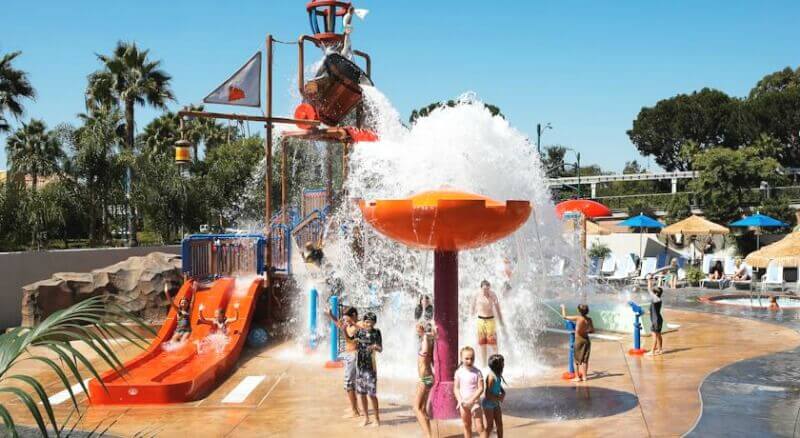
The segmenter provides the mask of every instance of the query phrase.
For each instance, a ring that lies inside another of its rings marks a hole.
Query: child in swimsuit
[[[769,310],[773,311],[777,311],[780,310],[780,307],[777,300],[777,296],[771,296],[769,302]]]
[[[420,382],[418,383],[414,407],[415,414],[420,425],[428,438],[432,436],[430,424],[430,420],[427,415],[426,410],[429,394],[434,382],[433,370],[432,367],[435,331],[431,323],[427,321],[416,324],[417,334],[421,338],[421,343],[418,355],[418,369]]]
[[[168,285],[164,284],[164,292],[170,304],[176,311],[177,322],[175,331],[170,341],[173,343],[181,343],[187,340],[191,334],[191,306],[189,301],[186,297],[182,298],[178,306],[175,305],[168,293]],[[197,289],[193,284],[193,292]]]
[[[594,332],[593,323],[590,317],[588,317],[589,307],[585,304],[581,304],[576,307],[580,316],[566,316],[565,306],[562,303],[561,308],[562,317],[567,320],[575,322],[575,333],[574,358],[577,374],[573,382],[585,382],[587,379],[589,356],[590,358],[591,344],[589,334]]]
[[[503,429],[501,405],[505,397],[505,391],[502,387],[504,363],[504,357],[499,354],[493,354],[488,360],[491,373],[486,377],[485,384],[485,394],[481,404],[486,416],[486,436],[491,435],[494,425],[497,425],[497,438],[503,438]]]
[[[458,409],[462,419],[464,436],[468,438],[472,436],[472,427],[474,422],[476,431],[482,436],[484,436],[483,414],[479,401],[481,396],[484,392],[484,383],[481,371],[473,365],[475,358],[475,352],[472,348],[467,346],[462,348],[460,352],[461,364],[456,371],[454,377],[454,394],[458,403]]]
[[[330,319],[342,332],[345,342],[345,349],[339,356],[342,360],[344,364],[344,388],[347,394],[350,405],[350,412],[345,414],[345,418],[357,417],[360,416],[355,391],[355,386],[357,377],[356,358],[358,347],[355,337],[357,333],[358,329],[362,327],[358,321],[358,313],[357,309],[353,307],[348,307],[341,319],[337,320],[333,315],[332,310],[329,309],[328,314]]]
[[[646,354],[650,356],[663,354],[663,342],[661,334],[663,323],[663,318],[661,314],[662,302],[661,296],[664,290],[660,287],[656,287],[648,290],[651,300],[650,308],[651,330],[654,336],[654,344],[652,350]]]
[[[233,318],[228,318],[225,314],[225,308],[218,308],[215,312],[215,317],[210,320],[205,318],[203,314],[204,307],[201,303],[199,307],[199,315],[197,323],[200,324],[211,325],[211,334],[218,334],[227,336],[227,329],[229,325],[235,322],[239,319],[239,303],[235,303],[234,308],[237,315]]]
[[[380,331],[374,327],[377,320],[376,316],[373,312],[369,312],[364,316],[363,327],[359,329],[356,335],[356,342],[358,343],[357,360],[357,369],[356,392],[361,396],[362,406],[365,418],[361,426],[366,426],[370,424],[369,412],[367,401],[367,395],[372,403],[376,421],[373,425],[380,426],[379,407],[377,393],[377,373],[374,352],[382,352],[382,336]]]

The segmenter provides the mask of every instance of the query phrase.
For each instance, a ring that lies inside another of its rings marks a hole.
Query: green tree
[[[776,92],[782,92],[794,88],[800,88],[800,67],[794,70],[788,66],[783,69],[767,75],[763,77],[749,93],[749,99],[757,98],[765,94]]]
[[[705,88],[691,94],[680,94],[671,98],[659,101],[654,107],[642,109],[633,123],[633,127],[627,133],[632,142],[643,155],[655,157],[655,161],[666,170],[686,170],[691,166],[685,156],[681,156],[681,147],[691,140],[702,150],[720,146],[736,148],[747,143],[756,136],[758,129],[755,121],[740,99],[733,98],[718,90]]]
[[[688,217],[691,215],[691,205],[689,196],[686,194],[673,194],[670,200],[667,209],[667,214],[665,218],[668,224],[675,223]]]
[[[641,214],[648,216],[655,219],[655,211],[645,200],[641,199],[636,199],[628,206],[627,212],[629,217],[637,216]]]
[[[10,131],[10,125],[8,119],[6,119],[6,113],[15,118],[20,118],[24,112],[24,107],[22,103],[22,99],[34,99],[36,94],[34,89],[28,78],[27,73],[13,67],[13,61],[22,53],[18,51],[5,54],[0,57],[0,133]]]
[[[149,50],[140,50],[135,43],[119,42],[111,55],[96,55],[104,67],[101,70],[91,74],[86,94],[88,108],[93,109],[99,106],[117,105],[123,110],[125,122],[125,130],[124,143],[128,154],[134,154],[134,146],[135,106],[147,104],[156,108],[166,108],[166,103],[174,99],[170,85],[171,77],[160,68],[161,61],[148,59]],[[136,236],[136,209],[131,207],[131,220],[128,227],[129,245],[134,246],[138,244]],[[130,165],[128,171],[128,179],[132,180]]]
[[[765,181],[772,186],[780,185],[786,179],[778,172],[780,165],[774,158],[762,156],[758,147],[750,146],[735,150],[719,147],[701,152],[694,157],[694,167],[700,174],[691,184],[706,216],[711,220],[720,223],[728,223],[742,215],[744,207],[757,201],[757,195],[750,188],[760,186],[761,181]]]
[[[789,198],[782,196],[774,196],[767,199],[764,199],[758,209],[760,213],[782,221],[788,224],[792,227],[796,224],[796,219],[795,210],[791,208]],[[779,231],[783,232],[787,229],[779,229],[775,231]]]
[[[35,192],[39,178],[48,176],[57,172],[59,168],[59,161],[64,155],[57,137],[48,131],[43,121],[33,119],[27,124],[23,123],[21,128],[14,132],[11,136],[7,138],[6,151],[11,173],[23,176],[30,176],[32,180],[32,186]]]
[[[413,124],[420,118],[426,117],[435,109],[447,107],[454,107],[460,103],[454,100],[449,100],[445,102],[435,102],[421,108],[413,110],[409,118],[409,123]],[[490,112],[492,116],[498,116],[502,118],[505,118],[500,109],[495,105],[484,103],[485,108]]]
[[[263,158],[263,140],[258,137],[252,137],[225,144],[211,150],[206,158],[207,172],[204,177],[204,184],[208,205],[215,223],[221,228],[229,226],[238,219],[244,217],[246,212],[244,207],[246,189],[250,186],[259,184],[252,179],[257,165]]]
[[[195,162],[199,159],[199,147],[204,146],[206,156],[209,151],[222,144],[238,140],[241,136],[239,128],[235,126],[224,126],[213,119],[203,118],[184,119],[183,128],[183,138],[191,143],[193,150]],[[138,142],[146,152],[171,153],[176,142],[181,139],[180,118],[176,113],[168,112],[152,120],[144,129]],[[204,106],[189,106],[187,110],[198,111],[203,111]]]
[[[759,127],[761,133],[765,134],[776,140],[780,146],[774,150],[774,156],[783,166],[794,167],[800,166],[800,87],[794,86],[788,86],[778,91],[768,91],[760,93],[748,101],[749,111]]]
[[[564,176],[565,172],[565,158],[568,149],[566,147],[559,145],[552,145],[544,148],[543,155],[541,158],[543,166],[548,176],[556,178]]]

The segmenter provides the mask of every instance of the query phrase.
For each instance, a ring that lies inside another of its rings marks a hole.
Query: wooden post
[[[333,185],[333,148],[331,142],[326,142],[325,170],[326,186],[326,202],[328,207],[332,209]]]
[[[272,282],[271,274],[272,268],[272,260],[271,227],[270,221],[271,217],[271,196],[270,192],[272,176],[272,133],[273,127],[271,121],[267,121],[265,125],[266,132],[265,147],[265,160],[266,164],[265,179],[265,235],[268,239],[268,243],[266,246],[266,258],[267,286],[271,286]],[[266,114],[267,118],[272,118],[272,63],[273,59],[272,46],[273,39],[271,34],[268,34],[266,41],[267,60],[266,71]]]

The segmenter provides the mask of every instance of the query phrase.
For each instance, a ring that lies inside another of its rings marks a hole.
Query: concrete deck
[[[728,365],[800,347],[800,336],[792,329],[762,322],[728,316],[669,309],[664,312],[667,321],[681,325],[680,330],[664,335],[665,355],[657,357],[632,357],[625,354],[631,343],[630,339],[594,341],[589,382],[580,385],[560,380],[566,358],[565,335],[547,334],[541,341],[545,371],[525,378],[510,379],[507,399],[503,407],[507,436],[680,436],[692,430],[701,414],[700,385],[725,389],[726,381],[708,381],[706,376]],[[80,431],[105,430],[109,436],[327,436],[347,436],[365,432],[355,419],[340,419],[346,406],[341,380],[341,370],[324,370],[320,359],[308,358],[295,353],[295,345],[282,344],[263,351],[246,353],[234,374],[204,400],[180,405],[139,407],[86,407],[85,395],[81,394],[83,416],[76,426]],[[368,434],[381,437],[422,436],[410,407],[415,388],[412,381],[381,379],[379,385],[382,427],[369,429]],[[742,422],[703,424],[705,434],[717,433],[721,436],[752,435]],[[223,400],[249,376],[265,376],[243,400],[229,404]],[[458,437],[461,429],[456,421],[434,422],[436,437]],[[776,434],[786,431],[796,412],[789,409],[771,413],[780,427],[769,433]],[[20,423],[30,425],[33,421],[18,402],[8,405]],[[65,419],[73,408],[68,400],[57,405],[58,416]],[[749,415],[745,407],[730,402],[729,415]],[[51,377],[44,377],[51,395],[61,390]],[[129,356],[135,352],[127,348],[122,354]],[[765,433],[762,428],[749,431]],[[717,403],[729,403],[718,398]]]

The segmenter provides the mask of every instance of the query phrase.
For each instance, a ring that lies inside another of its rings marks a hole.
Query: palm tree
[[[24,112],[24,108],[20,100],[24,98],[32,99],[35,98],[35,91],[28,79],[26,72],[14,68],[12,62],[22,53],[17,51],[5,54],[0,59],[0,132],[9,132],[10,126],[4,114],[8,113],[15,118],[21,117]]]
[[[125,133],[125,127],[122,121],[122,114],[116,106],[99,108],[86,114],[78,114],[79,119],[83,122],[83,126],[73,132],[73,159],[75,176],[84,181],[82,185],[88,193],[89,239],[93,245],[98,239],[97,227],[98,217],[102,217],[102,228],[105,238],[109,239],[108,214],[107,209],[109,205],[110,198],[114,192],[114,184],[121,171],[115,147],[121,143]]]
[[[59,160],[64,156],[59,139],[46,130],[46,126],[43,121],[34,119],[27,124],[23,123],[21,128],[16,131],[7,139],[6,150],[11,173],[24,176],[29,175],[32,179],[32,189],[36,191],[39,177],[48,176],[57,172]]]
[[[97,54],[98,58],[103,65],[102,69],[90,75],[86,95],[88,108],[93,109],[99,106],[117,105],[124,111],[125,127],[124,145],[129,156],[134,153],[135,137],[134,133],[135,121],[134,112],[137,105],[148,105],[164,110],[168,101],[175,100],[170,87],[171,77],[159,68],[161,61],[148,59],[149,50],[140,50],[135,43],[118,42],[111,56]],[[135,210],[129,206],[130,210],[128,227],[129,239],[128,244],[135,247],[138,243],[136,237],[136,221]],[[128,164],[126,196],[130,201],[131,168]]]
[[[74,346],[75,342],[84,344],[101,359],[102,363],[121,373],[123,365],[112,348],[114,338],[127,340],[140,348],[144,348],[144,338],[136,331],[135,326],[145,329],[148,333],[155,334],[145,323],[115,303],[107,303],[104,297],[93,297],[66,309],[55,312],[35,327],[17,327],[0,335],[0,393],[10,394],[22,402],[31,414],[42,436],[50,436],[47,423],[49,422],[55,436],[63,436],[65,424],[60,427],[57,422],[45,388],[40,381],[26,374],[24,362],[37,362],[43,364],[58,377],[57,381],[67,390],[76,411],[80,409],[72,388],[70,377],[87,392],[84,381],[89,377],[93,377],[103,384],[96,367],[82,351]],[[0,403],[0,415],[5,426],[4,436],[18,437],[13,417],[7,407]],[[135,325],[126,324],[132,321]]]

